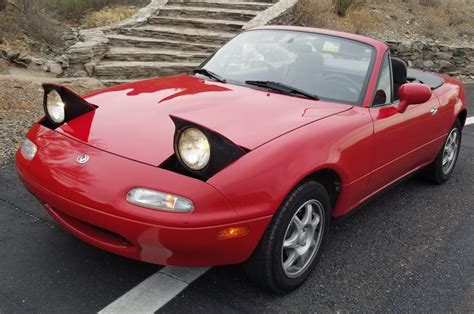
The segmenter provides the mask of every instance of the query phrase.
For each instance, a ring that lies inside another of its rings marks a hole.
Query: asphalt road
[[[367,205],[343,223],[332,226],[326,248],[319,265],[306,284],[290,295],[276,297],[264,293],[250,285],[237,266],[212,268],[159,311],[164,312],[335,312],[340,311],[429,312],[474,312],[474,124],[464,129],[461,153],[452,179],[446,185],[436,186],[415,177],[390,190]],[[58,227],[17,180],[12,161],[0,171],[0,313],[33,312],[62,313],[66,312],[89,313],[99,311],[157,271],[160,267],[130,260],[104,252],[81,242]],[[474,85],[469,85],[470,116],[474,114]]]

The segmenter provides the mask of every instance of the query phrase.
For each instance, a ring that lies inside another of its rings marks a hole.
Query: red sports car
[[[113,253],[152,263],[167,265],[196,266],[244,263],[247,273],[259,284],[276,292],[287,292],[301,285],[314,268],[321,253],[331,219],[343,217],[380,191],[422,168],[437,183],[443,183],[451,176],[458,156],[462,130],[467,116],[464,86],[458,81],[448,77],[407,68],[406,62],[391,56],[386,43],[362,36],[319,29],[271,26],[252,29],[241,33],[218,50],[190,75],[157,78],[113,87],[81,97],[63,86],[44,84],[44,117],[32,127],[16,156],[18,174],[29,191],[37,197],[52,217],[73,234],[88,243]]]

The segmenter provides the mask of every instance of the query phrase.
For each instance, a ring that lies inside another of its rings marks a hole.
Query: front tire
[[[252,281],[266,289],[279,294],[289,292],[299,287],[309,276],[319,260],[328,230],[330,219],[330,203],[329,196],[326,190],[319,182],[309,181],[299,185],[289,194],[274,216],[259,244],[250,258],[244,265],[244,269]]]
[[[462,125],[458,118],[449,133],[447,138],[442,148],[434,162],[428,166],[427,171],[429,179],[437,184],[441,184],[447,181],[451,176],[458,158],[461,144],[462,132]]]

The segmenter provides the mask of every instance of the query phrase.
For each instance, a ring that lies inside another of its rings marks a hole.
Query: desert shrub
[[[296,19],[300,25],[304,26],[321,27],[325,27],[329,24],[329,20],[332,18],[333,12],[333,5],[332,0],[300,0],[297,5],[295,11]]]
[[[431,7],[436,7],[440,4],[439,1],[440,0],[419,0],[419,3],[424,6]]]
[[[364,0],[333,0],[334,9],[336,14],[339,16],[344,17],[348,11],[348,10],[352,8],[356,8],[366,3],[368,1]]]
[[[115,6],[111,7],[107,7],[101,10],[92,12],[84,17],[82,21],[83,27],[88,28],[98,27],[110,24],[117,21],[123,20],[131,16],[136,12],[136,8],[128,6]]]
[[[348,11],[346,15],[347,27],[347,31],[359,34],[364,34],[372,30],[377,28],[379,24],[379,19],[375,16],[371,10],[365,7],[359,7],[361,8],[352,9]]]
[[[49,3],[54,6],[57,13],[60,17],[67,18],[78,18],[85,14],[83,13],[89,12],[93,10],[97,10],[109,5],[141,5],[145,4],[149,2],[149,0],[53,0]]]

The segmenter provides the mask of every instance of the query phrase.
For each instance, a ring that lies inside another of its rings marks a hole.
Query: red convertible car
[[[25,186],[44,206],[51,216],[78,238],[99,248],[127,257],[163,265],[196,266],[244,263],[249,276],[262,286],[279,293],[290,291],[303,283],[317,264],[332,219],[343,217],[383,189],[421,169],[438,184],[449,179],[455,166],[467,112],[464,86],[453,78],[407,68],[405,61],[392,57],[386,43],[362,36],[319,29],[269,26],[245,31],[224,45],[191,74],[159,78],[112,87],[81,97],[65,87],[49,84],[44,85],[44,103],[45,117],[33,125],[16,156],[18,174]]]

